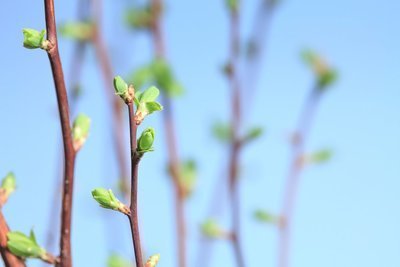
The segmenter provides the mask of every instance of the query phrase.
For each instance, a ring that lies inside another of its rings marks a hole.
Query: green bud
[[[45,44],[46,42],[45,37],[46,32],[47,31],[43,30],[40,32],[36,30],[27,28],[25,28],[24,30],[23,28],[23,33],[24,37],[23,44],[24,47],[30,49],[35,49],[40,48],[45,49],[46,45]]]
[[[145,264],[145,266],[143,267],[155,267],[157,264],[160,258],[160,254],[156,254],[150,257],[149,258]]]
[[[7,197],[15,191],[16,187],[16,180],[14,174],[11,172],[10,172],[3,178],[1,186],[1,189],[3,189]]]
[[[113,254],[108,258],[107,263],[107,267],[131,267],[132,265],[129,261],[116,254]]]
[[[209,238],[220,238],[225,236],[226,235],[224,231],[214,219],[207,219],[201,226],[201,230],[203,234],[204,235]]]
[[[15,231],[7,233],[7,247],[13,254],[22,258],[34,258],[47,259],[47,254],[46,250],[38,245],[33,231],[32,230],[29,237],[21,232]]]
[[[256,220],[260,222],[267,223],[278,224],[280,221],[280,217],[279,217],[268,212],[263,210],[258,210],[254,212],[254,216]]]
[[[92,195],[95,200],[100,204],[100,206],[106,209],[116,210],[121,212],[127,215],[130,213],[128,208],[116,198],[111,189],[108,190],[103,188],[97,188],[92,191]]]
[[[94,27],[93,23],[89,22],[70,22],[63,24],[59,27],[60,31],[61,34],[65,37],[74,39],[80,41],[87,41],[91,40],[94,34]]]
[[[153,151],[153,147],[152,146],[154,142],[155,134],[155,132],[153,128],[149,127],[143,131],[140,137],[137,141],[137,150],[139,153],[143,153],[151,151]]]
[[[180,168],[180,174],[179,176],[180,180],[180,184],[184,190],[184,194],[187,198],[188,197],[192,194],[195,188],[197,180],[197,171],[196,164],[193,160],[190,160],[183,162]]]
[[[88,116],[82,113],[78,115],[73,124],[72,131],[74,147],[76,151],[80,149],[82,147],[86,140],[89,132],[91,120]]]
[[[238,0],[225,0],[227,7],[228,8],[230,12],[236,12],[238,10],[239,2]]]

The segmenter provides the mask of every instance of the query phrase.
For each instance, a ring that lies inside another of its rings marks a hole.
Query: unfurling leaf
[[[138,153],[142,154],[146,152],[152,151],[154,150],[152,146],[153,146],[155,136],[155,132],[153,128],[149,127],[143,131],[141,135],[137,141],[137,149]]]
[[[135,102],[137,106],[137,108],[135,116],[135,120],[137,124],[139,124],[143,121],[146,116],[151,114],[156,111],[160,111],[163,109],[162,105],[155,101],[159,94],[159,90],[155,87],[153,86],[140,93],[137,93],[135,98]]]
[[[128,85],[123,79],[121,76],[117,76],[115,77],[114,78],[113,83],[115,91],[115,94],[119,96],[123,99],[126,104],[132,103],[134,99],[135,93],[133,87]]]
[[[21,232],[15,231],[7,233],[7,247],[13,254],[22,258],[38,258],[43,260],[47,259],[47,254],[46,250],[38,245],[33,231],[32,230],[29,237]]]
[[[107,261],[107,267],[131,267],[132,265],[129,261],[116,254],[111,254],[113,255],[110,255]]]
[[[83,145],[87,139],[90,127],[91,120],[88,116],[82,113],[80,113],[75,120],[73,124],[72,130],[73,140],[74,147],[76,151],[80,149]]]
[[[183,162],[180,167],[180,174],[179,176],[180,180],[180,184],[183,188],[185,197],[189,197],[193,192],[196,185],[197,179],[197,171],[196,164],[193,160],[190,160]]]
[[[262,210],[257,210],[256,212],[255,210],[254,216],[257,221],[265,223],[278,224],[280,223],[280,217],[272,214],[266,211]]]
[[[130,213],[129,208],[127,207],[116,198],[111,189],[108,190],[103,188],[97,188],[92,191],[92,195],[95,200],[99,203],[101,207],[114,210],[119,211],[127,215],[131,214]]]
[[[46,31],[45,30],[39,31],[33,29],[25,28],[24,30],[23,28],[23,33],[24,37],[23,44],[24,47],[30,49],[35,49],[40,48],[45,49],[46,44],[45,46],[46,41],[45,38]]]
[[[160,254],[156,254],[149,257],[149,258],[145,264],[145,266],[143,267],[155,267],[157,264],[160,258]]]
[[[10,172],[2,179],[1,188],[6,196],[6,198],[15,191],[16,187],[16,180],[15,175],[11,172]]]
[[[80,41],[89,41],[93,38],[94,34],[95,27],[93,23],[86,21],[82,21],[80,22],[70,22],[60,25],[59,30],[60,28],[60,33],[65,37],[74,39]]]
[[[337,71],[328,65],[323,58],[313,51],[309,50],[306,50],[302,52],[302,57],[305,62],[312,68],[317,78],[317,85],[319,90],[323,90],[325,89],[334,83],[337,79]]]

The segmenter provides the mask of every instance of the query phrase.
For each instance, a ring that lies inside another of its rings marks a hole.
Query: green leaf
[[[213,219],[207,219],[201,226],[201,230],[203,234],[204,235],[209,238],[220,238],[224,236],[224,232],[217,222]]]
[[[153,76],[151,68],[147,65],[137,69],[132,75],[131,77],[132,83],[135,87],[136,89],[140,89],[145,85],[149,83],[153,80]]]
[[[280,219],[279,216],[274,215],[266,211],[262,210],[257,210],[256,212],[255,210],[254,216],[257,221],[265,223],[270,223],[275,224],[279,223]]]
[[[123,80],[121,76],[116,76],[113,81],[115,92],[117,95],[122,96],[128,92],[128,84]]]
[[[94,27],[93,23],[86,21],[82,21],[80,22],[70,22],[62,24],[59,28],[62,36],[73,39],[80,41],[88,41],[92,39],[94,35]]]
[[[131,267],[132,265],[129,261],[116,254],[111,254],[113,255],[110,255],[107,261],[107,267]]]
[[[329,69],[322,73],[321,74],[319,77],[318,84],[320,89],[323,90],[328,87],[336,81],[338,77],[337,71],[333,69]]]
[[[197,182],[197,169],[195,161],[191,160],[186,160],[188,161],[183,162],[180,167],[180,177],[179,175],[180,180],[180,184],[183,188],[185,192],[184,193],[186,197],[190,196],[194,190]]]
[[[125,21],[128,25],[129,26],[137,30],[149,29],[151,25],[153,18],[153,16],[151,10],[149,6],[144,6],[146,7],[135,7],[128,10],[125,14]]]
[[[232,140],[233,135],[233,131],[231,126],[230,125],[218,122],[219,123],[215,123],[212,128],[213,135],[214,135],[216,139],[222,142],[228,142],[231,140]]]
[[[159,91],[155,86],[151,86],[146,90],[142,92],[138,98],[138,99],[140,103],[153,102],[156,100],[159,95]]]
[[[80,149],[82,147],[86,140],[89,132],[91,122],[90,118],[86,115],[82,113],[80,113],[75,120],[73,124],[72,131],[74,146],[76,150]]]
[[[313,153],[309,156],[309,162],[312,163],[318,164],[327,162],[328,161],[332,158],[332,154],[333,154],[331,150],[329,149],[324,149],[317,151]]]
[[[16,180],[15,175],[11,172],[9,172],[2,180],[1,187],[4,191],[7,197],[15,191],[16,187]]]
[[[150,114],[156,111],[160,111],[163,110],[163,106],[157,102],[149,102],[145,103],[145,104],[147,111],[147,113]]]
[[[153,128],[149,127],[143,131],[140,137],[137,141],[137,150],[139,153],[143,153],[151,151],[153,151],[153,145],[155,136],[155,132]]]
[[[30,238],[21,232],[15,231],[7,233],[7,240],[8,238],[7,245],[8,249],[15,255],[24,258],[46,258],[46,250],[41,247],[37,244],[35,236],[32,230],[30,236]]]
[[[151,67],[156,84],[160,87],[161,90],[165,92],[168,97],[175,97],[181,95],[183,92],[183,87],[179,84],[175,78],[173,73],[170,67],[166,61],[162,59],[157,59],[152,62]]]
[[[27,28],[24,28],[23,31],[24,38],[23,42],[23,46],[26,48],[31,49],[43,48],[43,43],[45,40],[45,36],[46,32],[47,31],[43,30],[40,32],[36,30]]]
[[[92,191],[92,195],[95,200],[99,203],[101,207],[108,209],[116,210],[120,210],[121,208],[122,203],[116,198],[111,189],[108,190],[103,188],[97,188]]]
[[[251,141],[252,141],[260,137],[263,133],[263,129],[260,127],[255,127],[251,129],[250,129],[246,135],[245,136],[244,140],[248,142]]]

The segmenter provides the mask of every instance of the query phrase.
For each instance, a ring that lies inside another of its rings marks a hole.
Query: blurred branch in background
[[[278,263],[278,267],[289,267],[291,231],[295,203],[298,191],[300,175],[304,165],[305,147],[317,108],[322,96],[326,93],[327,88],[335,82],[336,78],[336,71],[326,64],[323,59],[312,51],[304,51],[303,56],[305,61],[313,70],[315,74],[316,80],[314,87],[310,92],[300,114],[298,125],[293,137],[291,151],[291,159],[288,174],[286,180],[286,185],[283,197],[282,215],[282,222],[280,226],[279,236]],[[319,158],[327,158],[325,152]]]

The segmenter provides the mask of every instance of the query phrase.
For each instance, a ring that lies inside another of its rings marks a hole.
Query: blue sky
[[[266,133],[260,140],[247,148],[242,156],[243,239],[248,266],[276,266],[276,232],[274,228],[256,223],[251,216],[254,209],[261,207],[279,213],[282,192],[289,156],[287,138],[296,123],[298,113],[313,82],[312,74],[298,58],[303,47],[311,47],[322,53],[340,71],[340,79],[324,97],[318,111],[308,144],[309,151],[330,146],[334,151],[334,158],[326,165],[308,167],[302,174],[294,222],[291,267],[314,266],[336,267],[375,266],[396,267],[400,265],[398,253],[400,246],[399,214],[400,170],[398,152],[400,148],[400,119],[398,115],[399,99],[400,40],[398,33],[400,2],[392,0],[374,1],[346,1],[288,0],[283,2],[274,17],[261,72],[256,100],[252,105],[247,126],[258,125],[265,127]],[[18,180],[18,190],[3,210],[11,228],[27,232],[33,227],[40,242],[44,244],[49,210],[52,204],[52,192],[59,162],[60,135],[54,90],[47,57],[42,51],[30,51],[22,47],[22,27],[44,29],[43,2],[10,1],[4,4],[0,11],[3,33],[0,52],[0,123],[1,127],[0,150],[0,175],[14,170]],[[227,56],[227,18],[222,1],[169,1],[165,21],[168,58],[188,92],[174,104],[179,136],[179,149],[183,158],[195,158],[199,166],[199,179],[197,191],[187,203],[190,266],[194,266],[199,238],[198,226],[206,216],[211,196],[225,163],[226,149],[213,139],[210,128],[215,120],[228,120],[229,94],[226,81],[219,71]],[[76,170],[76,186],[74,205],[73,251],[75,266],[104,266],[109,251],[114,250],[129,258],[132,254],[128,222],[122,215],[100,209],[90,196],[91,189],[100,186],[115,188],[116,171],[109,126],[110,117],[95,56],[91,48],[86,57],[82,85],[85,91],[77,109],[92,117],[92,129],[89,140],[78,156]],[[172,193],[170,180],[165,173],[166,155],[161,115],[154,115],[144,124],[154,126],[157,131],[156,151],[144,158],[140,172],[140,209],[145,250],[148,254],[161,253],[160,267],[176,266]],[[152,57],[152,47],[148,35],[141,33],[133,34],[123,26],[121,12],[130,2],[105,0],[105,33],[112,56],[115,74],[126,74]],[[217,241],[211,266],[233,266],[231,246],[223,241]],[[55,2],[58,22],[75,19],[76,1]],[[245,2],[242,33],[247,37],[257,1],[251,0]],[[61,55],[67,78],[73,45],[69,40],[60,40]],[[229,227],[229,221],[222,218],[222,224]],[[32,261],[28,265],[39,266],[38,262]],[[227,203],[222,194],[220,201]],[[103,223],[106,217],[112,222]]]

